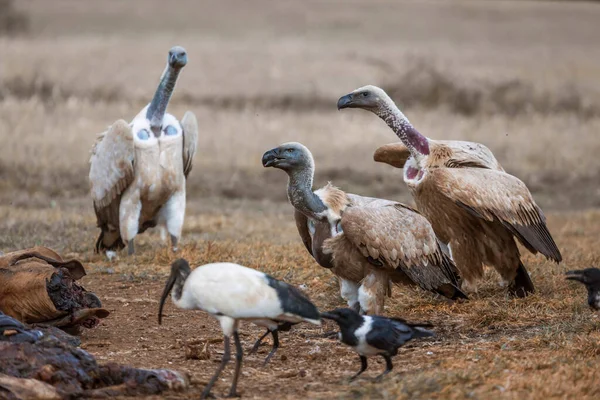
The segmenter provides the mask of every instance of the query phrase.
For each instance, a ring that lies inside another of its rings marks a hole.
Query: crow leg
[[[366,370],[368,366],[367,359],[365,356],[360,355],[361,367],[361,368],[356,374],[349,378],[349,381],[353,381],[354,380]]]
[[[273,337],[273,345],[272,349],[266,358],[264,362],[263,366],[266,366],[277,350],[279,346],[278,331],[276,328],[275,330],[271,331],[271,333]]]
[[[259,348],[262,341],[270,332],[268,329],[267,330],[255,343],[253,347],[248,354],[249,355],[254,354]]]
[[[382,357],[385,359],[386,363],[386,368],[384,372],[375,378],[375,382],[376,380],[378,382],[382,380],[385,375],[392,371],[393,367],[392,361],[390,356],[386,354],[382,354]]]

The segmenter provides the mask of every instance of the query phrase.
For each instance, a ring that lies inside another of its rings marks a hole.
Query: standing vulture
[[[165,112],[179,74],[187,62],[187,55],[183,47],[174,47],[169,52],[167,65],[151,103],[140,112],[129,124],[119,119],[104,133],[100,135],[92,150],[90,173],[91,192],[98,225],[101,231],[96,244],[96,250],[118,250],[128,244],[128,254],[134,254],[134,239],[137,234],[157,225],[166,226],[174,251],[181,236],[186,204],[186,179],[192,168],[192,162],[196,149],[198,130],[196,116],[188,110],[180,122],[172,115]]]
[[[329,268],[340,278],[341,294],[351,308],[368,313],[382,314],[385,296],[391,293],[390,281],[397,283],[412,284],[452,299],[467,297],[459,290],[459,278],[455,266],[450,257],[443,252],[431,226],[427,220],[415,210],[401,203],[349,194],[329,184],[313,193],[314,162],[311,152],[300,143],[286,143],[265,153],[262,158],[263,166],[281,169],[289,175],[287,195],[295,210],[296,225],[307,249],[321,266]]]
[[[429,219],[437,236],[446,243],[465,283],[471,285],[483,275],[483,264],[493,266],[507,283],[512,294],[522,297],[534,292],[534,286],[521,260],[515,237],[533,254],[540,252],[548,258],[557,262],[562,260],[561,254],[546,226],[544,214],[534,201],[528,189],[522,181],[504,171],[487,147],[476,143],[453,141],[434,141],[420,134],[383,90],[374,86],[364,86],[338,99],[338,109],[349,108],[361,108],[372,112],[384,120],[403,143],[383,146],[376,151],[374,159],[404,169],[404,179],[411,192],[419,210]]]

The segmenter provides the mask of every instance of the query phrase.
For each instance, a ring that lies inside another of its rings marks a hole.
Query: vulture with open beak
[[[534,291],[534,286],[525,267],[521,262],[516,240],[532,253],[540,253],[558,263],[562,257],[547,227],[543,212],[537,205],[525,184],[517,178],[505,172],[486,146],[475,143],[455,141],[435,141],[420,134],[383,90],[374,86],[364,86],[338,99],[338,109],[359,108],[372,112],[385,121],[403,143],[384,146],[376,151],[374,159],[404,169],[404,180],[411,192],[419,210],[431,223],[437,236],[447,245],[465,283],[472,287],[477,279],[483,275],[483,265],[493,266],[507,284],[512,294],[522,297]]]

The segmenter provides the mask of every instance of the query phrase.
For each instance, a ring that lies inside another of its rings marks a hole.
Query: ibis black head
[[[368,85],[357,89],[350,93],[339,98],[337,105],[338,110],[349,108],[358,108],[370,111],[374,111],[380,108],[384,104],[390,100],[389,97],[384,90],[376,86]]]
[[[584,284],[588,287],[600,289],[600,269],[596,268],[589,268],[581,270],[574,270],[566,272],[566,279],[578,281]]]
[[[176,283],[177,285],[172,296],[176,299],[180,298],[184,283],[191,271],[189,264],[186,260],[181,258],[173,262],[171,266],[171,272],[164,289],[160,300],[158,318],[158,324],[161,325],[162,321],[162,312],[166,299]]]
[[[340,327],[345,326],[359,326],[362,324],[363,318],[359,313],[351,309],[347,308],[340,308],[327,312],[321,314],[321,318],[333,320],[333,321],[337,322]]]
[[[314,161],[310,150],[300,143],[294,142],[290,142],[281,145],[264,153],[262,159],[262,163],[264,167],[272,167],[288,171],[311,169],[314,169]]]

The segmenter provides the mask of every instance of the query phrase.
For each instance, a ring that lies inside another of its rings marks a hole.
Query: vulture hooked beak
[[[352,108],[353,106],[353,94],[351,93],[344,96],[340,97],[337,103],[337,107],[339,111],[340,110],[346,108]]]
[[[183,47],[179,46],[174,46],[169,52],[168,61],[169,65],[173,68],[183,68],[187,63],[187,55],[186,51]]]
[[[262,161],[263,167],[272,167],[276,166],[278,162],[284,159],[283,157],[279,157],[279,153],[278,148],[274,148],[264,153],[262,157]]]

